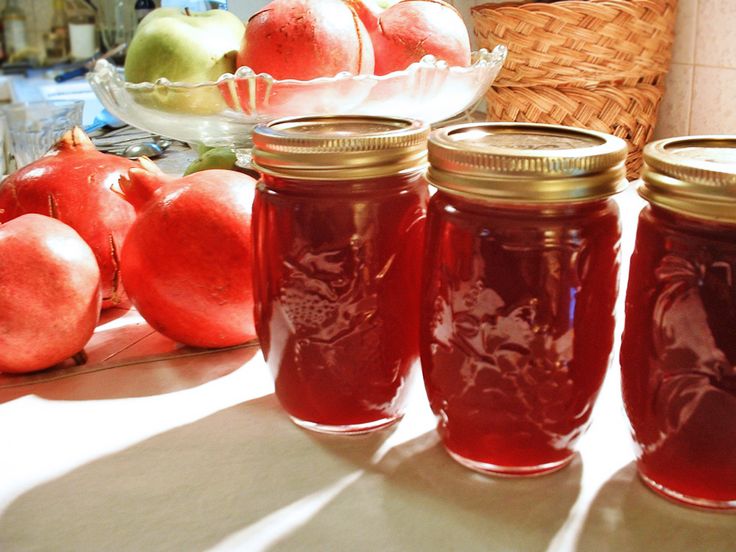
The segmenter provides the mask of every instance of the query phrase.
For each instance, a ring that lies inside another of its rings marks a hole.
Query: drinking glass
[[[76,126],[81,126],[84,102],[80,100],[66,100],[64,101],[44,101],[12,103],[3,107],[2,111],[7,125],[11,152],[15,159],[16,169],[24,166],[41,157],[58,141],[65,132]]]
[[[134,8],[134,0],[102,0],[99,2],[98,17],[98,22],[102,40],[105,50],[109,50],[120,44],[129,43],[134,33],[137,24],[137,20]]]

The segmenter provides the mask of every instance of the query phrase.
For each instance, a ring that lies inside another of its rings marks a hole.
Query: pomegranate
[[[250,114],[267,114],[271,117],[291,116],[306,113],[335,113],[350,105],[357,104],[370,93],[370,83],[347,78],[314,83],[317,77],[333,77],[340,72],[359,73],[371,73],[373,69],[373,51],[369,33],[361,20],[371,24],[371,16],[376,21],[376,13],[363,4],[363,0],[275,0],[252,17],[248,24],[237,60],[238,67],[247,66],[257,73],[264,72],[279,80],[240,78],[230,81],[221,81],[218,86],[229,107]]]
[[[240,172],[215,169],[201,171],[179,178],[144,169],[131,169],[127,178],[121,179],[120,186],[124,195],[135,207],[138,214],[122,249],[121,262],[122,279],[130,299],[141,315],[155,330],[178,342],[197,347],[221,347],[239,344],[255,338],[251,268],[251,210],[256,180]]]
[[[353,10],[358,16],[368,32],[372,32],[377,27],[379,14],[380,14],[381,10],[378,5],[371,0],[344,0]]]
[[[82,238],[69,226],[55,219],[37,214],[26,214],[0,225],[0,372],[17,373],[36,371],[50,367],[80,352],[92,335],[99,317],[100,307],[100,271],[92,251]]]
[[[75,128],[64,135],[48,154],[12,174],[0,184],[0,223],[8,221],[26,213],[38,213],[56,218],[74,228],[93,250],[101,271],[101,289],[104,308],[119,304],[125,297],[119,282],[118,255],[128,230],[135,217],[135,211],[130,205],[110,189],[129,169],[140,165],[134,161],[97,151],[91,141],[80,128]]]
[[[308,80],[320,77],[332,76],[345,71],[355,74],[372,72],[374,67],[373,50],[369,33],[354,10],[344,0],[274,0],[249,19],[241,47],[237,57],[237,67],[248,66],[257,73],[265,72],[280,80],[287,79]]]
[[[377,27],[371,32],[375,58],[375,74],[380,75],[405,69],[412,63],[420,61],[424,56],[430,54],[446,62],[451,66],[467,66],[470,62],[470,43],[466,27],[458,11],[451,5],[441,0],[403,0],[385,10],[379,15]]]

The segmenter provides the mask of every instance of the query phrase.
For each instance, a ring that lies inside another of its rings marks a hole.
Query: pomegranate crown
[[[125,174],[120,177],[117,184],[119,189],[113,188],[113,191],[119,194],[134,207],[139,212],[144,206],[154,195],[164,182],[168,181],[171,177],[167,175],[152,161],[147,157],[143,156],[138,160],[141,166],[132,168]]]

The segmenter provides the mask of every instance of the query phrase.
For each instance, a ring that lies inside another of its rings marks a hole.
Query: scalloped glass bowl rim
[[[384,75],[366,74],[355,74],[348,72],[343,72],[331,77],[321,77],[306,81],[294,79],[275,79],[267,73],[256,73],[250,68],[246,66],[241,67],[234,73],[225,73],[213,81],[189,82],[171,81],[165,78],[158,79],[154,82],[147,82],[133,83],[124,81],[124,88],[131,90],[151,90],[157,87],[163,87],[175,89],[195,89],[220,85],[225,82],[233,80],[261,79],[275,83],[294,84],[307,86],[312,83],[319,85],[346,80],[367,81],[374,81],[379,82],[408,76],[422,68],[428,68],[447,69],[452,72],[467,73],[485,66],[493,66],[503,63],[507,55],[507,48],[499,43],[490,53],[485,47],[471,53],[471,64],[467,66],[449,66],[446,62],[431,55],[424,56],[419,62],[412,63],[406,69],[389,73]],[[118,68],[105,59],[96,61],[93,73],[90,77],[94,78],[96,74],[113,71],[122,76],[122,68]]]

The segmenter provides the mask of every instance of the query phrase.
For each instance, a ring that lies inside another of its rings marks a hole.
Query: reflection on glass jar
[[[575,129],[537,125],[484,123],[452,127],[431,134],[429,151],[431,167],[427,178],[439,188],[429,204],[421,313],[421,356],[426,388],[445,447],[457,461],[475,470],[500,475],[535,475],[559,469],[571,460],[576,442],[587,427],[594,402],[608,366],[613,343],[614,309],[617,294],[620,231],[618,209],[610,196],[624,188],[625,142],[614,137]]]
[[[645,147],[644,185],[639,192],[651,204],[641,212],[626,299],[626,321],[622,342],[621,359],[624,400],[636,446],[639,474],[650,487],[667,497],[697,506],[716,508],[736,508],[736,214],[736,137],[667,139]]]
[[[419,282],[427,190],[422,174],[426,157],[427,126],[408,120],[356,116],[285,119],[255,128],[253,161],[262,174],[253,210],[255,269],[256,326],[264,355],[275,377],[276,395],[296,424],[321,432],[356,433],[384,427],[402,418],[410,369],[418,357]]]

